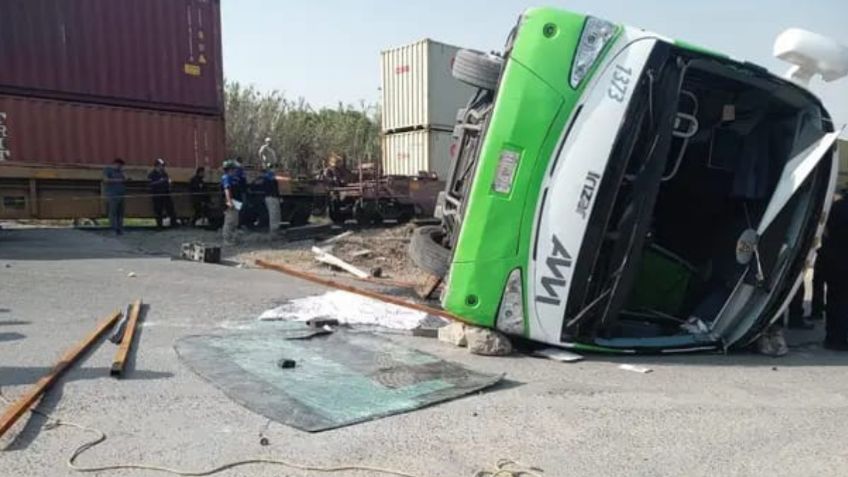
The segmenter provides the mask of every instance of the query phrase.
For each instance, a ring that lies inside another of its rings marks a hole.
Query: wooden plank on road
[[[0,419],[0,436],[10,429],[20,417],[30,409],[50,386],[54,384],[91,346],[119,320],[122,315],[120,311],[115,311],[99,323],[96,329],[85,338],[67,351],[49,373],[40,378],[26,393],[7,408]]]
[[[313,245],[312,251],[317,261],[337,267],[350,273],[360,279],[367,279],[371,276],[362,270],[322,249]]]
[[[142,304],[141,298],[132,304],[124,333],[122,339],[111,368],[110,375],[116,377],[122,377],[126,361],[132,346],[133,341]]]

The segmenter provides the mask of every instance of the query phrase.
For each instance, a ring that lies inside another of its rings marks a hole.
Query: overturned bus
[[[793,29],[778,37],[774,53],[794,65],[787,77],[776,76],[762,67],[657,34],[584,15],[544,7],[525,12],[509,36],[503,56],[460,50],[453,64],[454,76],[479,90],[457,117],[455,157],[443,200],[443,224],[419,229],[410,250],[415,263],[444,278],[443,307],[475,324],[560,347],[609,352],[676,352],[723,349],[752,343],[783,311],[800,284],[802,271],[823,228],[837,179],[836,140],[840,132],[820,100],[806,88],[813,74],[832,82],[848,73],[848,53],[844,47],[820,35]]]

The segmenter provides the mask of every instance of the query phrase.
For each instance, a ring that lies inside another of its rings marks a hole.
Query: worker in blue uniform
[[[241,204],[236,197],[236,188],[237,184],[236,169],[234,165],[231,161],[226,161],[223,166],[224,172],[221,178],[221,186],[224,197],[224,221],[222,229],[222,237],[225,245],[234,245],[237,239],[238,215]]]

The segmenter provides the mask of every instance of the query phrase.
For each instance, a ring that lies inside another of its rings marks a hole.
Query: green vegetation
[[[227,158],[242,157],[247,164],[256,164],[258,150],[267,136],[271,138],[282,168],[301,175],[317,172],[330,152],[345,153],[350,168],[359,161],[371,162],[380,160],[380,135],[379,106],[362,103],[358,106],[339,104],[337,108],[314,109],[302,98],[291,100],[278,91],[262,92],[251,86],[246,87],[236,82],[227,81],[225,88],[225,100],[227,131]]]

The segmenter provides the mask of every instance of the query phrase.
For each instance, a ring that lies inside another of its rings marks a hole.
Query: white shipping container
[[[417,130],[407,132],[384,134],[383,139],[383,172],[388,175],[416,176],[420,172],[435,173],[439,179],[445,180],[448,174],[451,160],[452,133],[448,131],[432,130]]]
[[[451,71],[454,57],[459,48],[431,40],[426,39],[409,45],[391,49],[381,52],[382,112],[382,126],[384,132],[394,132],[416,128],[431,128],[452,129],[455,122],[457,111],[466,105],[475,90],[453,78]]]

